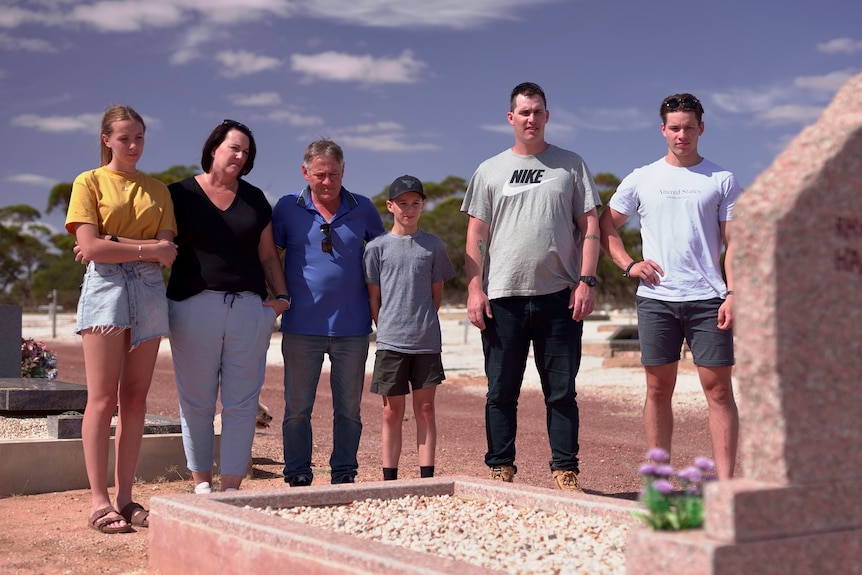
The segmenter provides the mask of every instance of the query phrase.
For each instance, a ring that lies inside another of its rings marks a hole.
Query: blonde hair
[[[111,104],[106,110],[102,119],[100,138],[101,166],[108,165],[112,159],[112,150],[106,146],[101,135],[110,136],[113,131],[113,126],[114,122],[126,120],[132,120],[140,123],[145,133],[146,126],[142,118],[134,109],[129,106],[115,104]]]

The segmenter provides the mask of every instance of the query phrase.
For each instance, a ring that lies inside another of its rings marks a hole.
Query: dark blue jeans
[[[551,451],[550,469],[578,471],[578,451],[579,413],[576,399],[575,380],[580,366],[583,323],[572,320],[572,310],[567,308],[571,291],[567,289],[556,293],[540,296],[491,299],[492,318],[486,318],[486,328],[482,334],[488,390],[486,402],[486,429],[488,449],[485,458],[487,466],[514,465],[516,451],[517,407],[530,346],[532,342],[546,407],[546,419]]]

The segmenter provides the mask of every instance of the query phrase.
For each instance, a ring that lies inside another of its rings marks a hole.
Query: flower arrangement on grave
[[[676,472],[669,463],[670,459],[669,455],[664,449],[654,448],[646,453],[647,462],[641,465],[639,470],[644,486],[640,499],[647,511],[641,512],[633,512],[633,516],[655,530],[681,530],[701,527],[703,523],[703,488],[705,483],[716,478],[714,461],[706,457],[696,457],[693,465]]]
[[[22,338],[22,346],[21,377],[26,378],[42,378],[53,379],[58,375],[56,354],[47,347],[43,342],[35,340],[31,338],[26,339]]]

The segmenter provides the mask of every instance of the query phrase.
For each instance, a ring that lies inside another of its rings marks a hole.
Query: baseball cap
[[[389,200],[393,200],[404,193],[413,192],[419,193],[424,200],[426,198],[422,184],[418,178],[408,175],[404,175],[395,179],[390,186],[389,191]]]

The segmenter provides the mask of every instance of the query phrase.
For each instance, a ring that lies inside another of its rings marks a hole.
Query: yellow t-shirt
[[[177,228],[169,189],[161,182],[139,171],[132,174],[118,173],[104,166],[82,173],[74,180],[65,226],[69,233],[74,234],[78,223],[97,225],[100,234],[113,235],[134,239],[153,239],[159,230],[171,230],[176,236]]]

